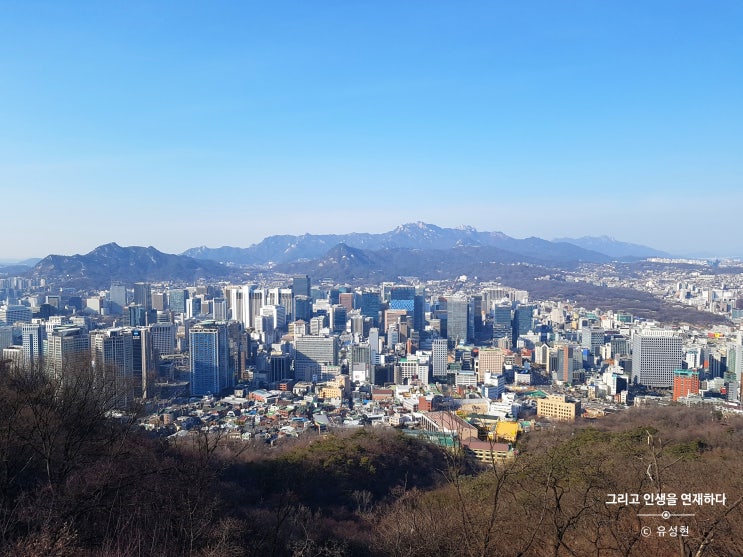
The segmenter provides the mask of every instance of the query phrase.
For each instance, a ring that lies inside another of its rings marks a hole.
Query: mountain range
[[[514,254],[521,258],[525,257],[544,262],[603,262],[618,258],[641,258],[662,255],[659,251],[643,246],[618,242],[609,238],[589,238],[556,240],[552,242],[535,237],[516,239],[501,232],[481,232],[472,227],[444,228],[421,222],[401,225],[391,231],[379,234],[361,233],[318,235],[310,234],[298,235],[273,235],[247,248],[227,246],[218,248],[198,247],[187,250],[182,254],[198,259],[205,259],[241,265],[279,264],[321,258],[332,248],[340,244],[357,249],[375,251],[405,248],[423,250],[445,250],[467,247],[490,247]]]
[[[563,242],[572,244],[589,250],[596,251],[617,259],[633,259],[655,257],[674,257],[665,252],[649,247],[637,244],[619,241],[609,236],[603,236],[597,237],[585,236],[580,238],[560,238],[553,240],[556,242]]]
[[[165,254],[152,247],[122,247],[114,243],[105,244],[84,255],[50,255],[38,262],[27,274],[34,278],[55,277],[58,282],[73,286],[106,288],[114,281],[173,281],[192,282],[199,278],[230,280],[245,272],[240,267],[257,267],[287,274],[303,273],[344,282],[354,280],[393,280],[400,276],[417,276],[423,279],[442,279],[460,275],[478,276],[482,279],[503,279],[517,271],[520,276],[543,276],[552,270],[571,269],[580,263],[604,263],[621,257],[628,258],[663,254],[656,250],[607,238],[549,241],[535,237],[516,239],[499,232],[481,232],[471,227],[445,228],[420,222],[403,225],[383,234],[359,233],[332,235],[271,236],[249,247],[192,248],[179,255]]]
[[[108,288],[113,281],[120,281],[129,283],[139,281],[195,281],[200,278],[226,279],[235,271],[222,264],[208,260],[199,260],[182,255],[166,254],[152,247],[122,247],[115,243],[110,243],[98,247],[87,254],[70,256],[50,255],[38,262],[26,275],[35,278],[54,278],[60,283],[70,286]]]

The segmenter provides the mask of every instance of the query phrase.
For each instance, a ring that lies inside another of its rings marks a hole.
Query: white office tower
[[[370,382],[371,378],[371,354],[370,345],[367,341],[356,345],[352,345],[351,350],[351,354],[350,373],[352,381],[361,383]]]
[[[133,367],[133,381],[135,389],[135,396],[144,398],[145,399],[154,396],[156,392],[155,387],[157,379],[157,362],[159,355],[153,350],[152,335],[150,329],[146,327],[132,329]],[[173,334],[173,342],[175,342],[175,331]],[[175,329],[175,325],[171,325]]]
[[[30,323],[32,320],[32,312],[31,308],[21,305],[6,305],[1,307],[0,308],[0,324],[12,325],[19,322],[24,323]]]
[[[241,286],[227,286],[225,289],[225,297],[228,303],[228,312],[230,320],[238,321],[244,324],[244,288]]]
[[[271,288],[266,291],[266,297],[263,304],[265,306],[283,306],[287,320],[292,320],[293,306],[293,294],[291,288]]]
[[[406,358],[401,358],[395,368],[395,384],[409,384],[417,382],[422,385],[427,385],[429,381],[429,361],[427,357],[419,356],[409,356]]]
[[[263,317],[267,317],[271,322],[271,328],[281,331],[286,330],[286,309],[280,305],[268,305],[261,308],[260,315]]]
[[[245,326],[249,328],[256,328],[256,322],[261,316],[261,309],[265,304],[266,295],[265,294],[264,289],[251,285],[248,289],[248,294],[246,298],[247,302],[247,312]]]
[[[176,353],[176,340],[177,326],[172,323],[156,323],[149,326],[151,338],[151,344],[158,356],[170,355]]]
[[[320,315],[310,319],[310,335],[314,336],[318,336],[322,331],[325,327],[325,316]]]
[[[380,361],[379,358],[380,349],[379,344],[379,329],[375,327],[372,327],[369,332],[368,340],[370,349],[370,360],[371,366],[378,365]]]
[[[24,355],[22,346],[10,345],[1,349],[2,358],[6,363],[8,369],[22,370],[24,367]]]
[[[228,321],[227,301],[223,298],[216,298],[212,300],[212,315],[216,321]]]
[[[9,347],[13,345],[13,326],[0,326],[0,350]]]
[[[633,379],[636,383],[655,388],[670,388],[673,384],[674,370],[682,368],[682,342],[680,337],[672,331],[668,330],[655,329],[636,334],[633,340],[632,369]]]
[[[124,408],[131,402],[140,384],[140,378],[137,378],[135,386],[133,359],[133,345],[131,329],[114,328],[91,333],[91,343],[95,368],[95,378],[97,385],[114,403],[116,407]]]
[[[48,336],[45,364],[48,372],[54,378],[64,380],[68,374],[88,370],[90,363],[90,334],[83,328],[69,325],[55,328]]]
[[[434,380],[446,378],[447,374],[448,354],[447,343],[447,339],[437,338],[432,341],[432,366],[433,368],[432,373]]]
[[[56,328],[70,324],[70,320],[64,316],[50,316],[46,321],[45,325],[46,333],[46,338],[49,338],[55,328]],[[76,324],[77,327],[82,325]]]
[[[298,320],[293,323],[291,332],[295,338],[307,335],[309,331],[308,323],[302,320]]]
[[[311,381],[315,378],[319,377],[320,371],[320,364],[325,363],[333,365],[338,365],[338,345],[335,337],[304,336],[295,339],[295,379],[301,381]]]
[[[36,369],[42,363],[44,341],[46,337],[45,325],[41,321],[35,320],[31,323],[25,323],[21,325],[22,343],[24,355],[24,365],[29,369]]]

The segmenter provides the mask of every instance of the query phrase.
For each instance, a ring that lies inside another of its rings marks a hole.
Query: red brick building
[[[699,380],[699,375],[698,371],[684,369],[674,370],[673,391],[673,400],[676,401],[681,397],[685,397],[691,394],[698,394],[700,385]]]

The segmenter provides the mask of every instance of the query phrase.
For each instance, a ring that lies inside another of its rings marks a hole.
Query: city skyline
[[[546,239],[606,235],[673,253],[741,256],[736,224],[728,212],[741,201],[741,68],[743,43],[736,27],[743,10],[738,3],[656,5],[535,3],[528,6],[381,2],[370,5],[284,3],[281,7],[239,3],[117,6],[75,2],[62,5],[19,3],[6,6],[0,26],[0,62],[5,76],[0,91],[0,172],[5,210],[0,231],[6,239],[0,260],[87,253],[103,243],[149,246],[174,254],[199,245],[247,247],[275,234],[382,233],[406,222],[423,221],[446,227],[466,225],[515,237],[538,236]]]

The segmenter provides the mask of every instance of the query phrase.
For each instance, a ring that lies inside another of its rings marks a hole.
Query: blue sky
[[[403,223],[421,220],[443,226],[466,224],[519,237],[534,235],[546,238],[605,234],[678,253],[706,251],[724,255],[743,255],[735,207],[743,206],[743,2],[433,2],[342,1],[306,2],[0,2],[0,177],[3,207],[1,259],[87,252],[101,244],[150,245],[174,254],[193,246],[250,245],[271,234],[383,232]]]

